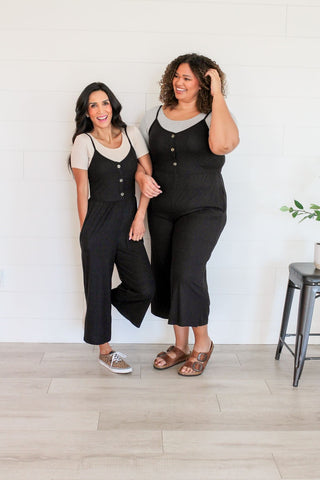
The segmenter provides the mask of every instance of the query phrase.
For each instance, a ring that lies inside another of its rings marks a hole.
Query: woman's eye
[[[104,107],[105,106],[109,105],[110,102],[107,100],[103,102]]]

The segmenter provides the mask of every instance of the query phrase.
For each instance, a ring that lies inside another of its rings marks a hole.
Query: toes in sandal
[[[164,370],[169,368],[180,363],[184,362],[188,359],[190,354],[185,353],[177,347],[175,346],[170,346],[167,350],[166,352],[161,352],[157,355],[156,359],[159,358],[163,359],[166,363],[164,365],[160,365],[158,366],[154,361],[153,365],[155,369],[160,370]],[[167,354],[172,351],[175,355],[173,358]]]
[[[208,352],[197,352],[194,349],[190,355],[190,358],[196,358],[196,361],[188,360],[185,362],[183,366],[179,369],[178,373],[179,375],[188,377],[201,375],[203,373],[212,353],[214,346],[212,341],[210,348]],[[182,370],[184,367],[191,368],[193,372],[189,373],[183,373]]]

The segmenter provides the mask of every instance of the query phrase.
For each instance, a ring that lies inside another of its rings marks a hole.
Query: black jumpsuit
[[[206,265],[226,223],[226,195],[221,171],[225,158],[211,152],[208,145],[208,128],[205,119],[191,127],[177,133],[170,132],[162,127],[158,120],[159,109],[155,120],[149,129],[149,149],[153,166],[153,175],[164,193],[151,200],[148,212],[149,226],[151,238],[151,262],[156,284],[156,290],[151,309],[152,313],[160,317],[169,319],[169,324],[196,327],[208,324],[209,304],[210,304],[206,277]]]
[[[85,342],[98,345],[111,341],[111,304],[136,327],[140,326],[154,292],[154,282],[149,261],[142,241],[129,240],[129,231],[136,212],[135,183],[135,174],[137,166],[137,158],[129,137],[130,150],[127,156],[120,162],[113,161],[105,157],[98,152],[90,135],[94,150],[94,154],[88,169],[88,177],[90,189],[90,198],[88,202],[88,211],[80,235],[85,294],[87,306],[84,337]],[[111,289],[111,283],[114,263],[117,267],[121,283],[117,288]]]

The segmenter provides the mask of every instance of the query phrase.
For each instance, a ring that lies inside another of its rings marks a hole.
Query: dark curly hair
[[[72,142],[73,144],[75,139],[79,134],[90,132],[93,130],[93,125],[91,119],[87,115],[90,94],[97,91],[102,91],[106,93],[110,102],[112,109],[112,118],[111,123],[113,126],[121,129],[126,127],[126,123],[122,119],[120,114],[122,107],[120,103],[108,86],[101,82],[94,82],[85,87],[81,93],[76,103],[76,109],[75,107],[76,114],[75,118],[76,126],[75,132],[72,138]],[[68,161],[69,170],[71,167],[71,156],[69,156]]]
[[[193,53],[189,54],[180,55],[167,66],[160,82],[160,101],[163,103],[164,107],[174,107],[178,102],[175,96],[172,82],[177,69],[180,64],[187,63],[198,80],[201,88],[198,95],[197,102],[198,110],[202,113],[209,113],[212,108],[212,97],[210,87],[210,78],[205,76],[205,75],[209,69],[214,69],[218,72],[221,82],[222,94],[225,95],[226,85],[226,78],[224,73],[216,62],[202,55]]]

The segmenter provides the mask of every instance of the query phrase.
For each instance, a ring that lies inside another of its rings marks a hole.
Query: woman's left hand
[[[205,76],[211,77],[210,78],[211,85],[210,83],[210,86],[211,94],[214,98],[214,95],[220,94],[222,93],[221,88],[221,80],[218,71],[215,69],[209,69],[206,74]]]
[[[129,240],[138,241],[139,241],[143,238],[145,231],[144,219],[138,214],[137,213],[132,223],[129,233]]]

